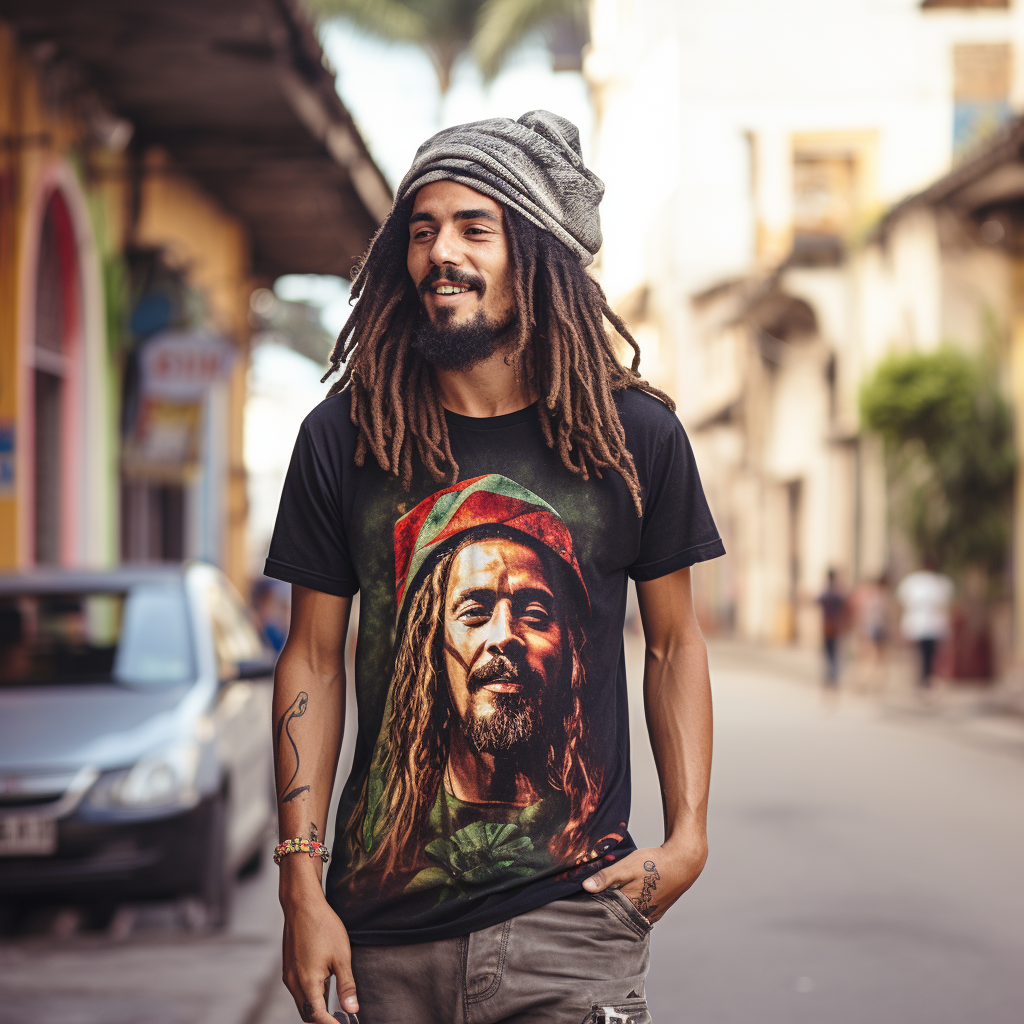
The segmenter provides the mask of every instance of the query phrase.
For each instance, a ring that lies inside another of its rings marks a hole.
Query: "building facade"
[[[33,5],[0,2],[0,569],[109,564],[119,560],[202,558],[221,565],[238,584],[244,584],[247,509],[242,436],[252,291],[286,272],[348,274],[390,204],[390,192],[333,89],[333,77],[301,9],[290,2],[264,9],[236,0],[158,8],[131,1],[82,6],[45,0]]]
[[[627,314],[638,293],[645,296],[639,323],[651,356],[645,371],[676,397],[731,557],[698,571],[698,600],[704,621],[753,639],[816,644],[821,632],[816,597],[833,567],[846,585],[910,568],[910,557],[891,528],[885,474],[879,443],[861,432],[858,410],[860,384],[889,350],[928,350],[948,341],[973,347],[987,315],[1004,331],[1012,319],[1007,263],[989,248],[958,264],[929,208],[904,210],[884,238],[872,232],[889,208],[949,173],[1024,106],[1024,7],[988,0],[888,0],[884,3],[794,1],[780,6],[733,0],[712,6],[663,0],[593,0],[593,47],[584,62],[598,111],[597,166],[609,187],[602,213],[606,243],[599,268],[607,292]]]

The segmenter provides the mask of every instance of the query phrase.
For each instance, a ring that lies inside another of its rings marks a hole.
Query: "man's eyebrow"
[[[457,211],[452,218],[456,220],[470,220],[485,219],[500,222],[500,216],[486,209],[481,208]],[[427,211],[420,211],[412,215],[409,220],[410,225],[417,222],[436,222],[437,218],[431,213]]]
[[[465,600],[470,600],[482,603],[489,598],[493,600],[500,593],[493,587],[470,587],[456,594],[452,601],[452,608],[456,607]],[[548,588],[531,586],[516,589],[513,596],[529,601],[538,599],[542,604],[556,600],[554,594]]]
[[[500,221],[500,217],[496,214],[486,209],[473,209],[458,211],[454,214],[454,219],[459,220],[465,220],[486,219],[496,221]]]

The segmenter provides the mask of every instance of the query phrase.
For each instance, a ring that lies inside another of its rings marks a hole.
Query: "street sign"
[[[202,399],[215,382],[228,374],[235,356],[235,350],[227,341],[214,335],[197,332],[169,332],[156,335],[142,346],[140,356],[143,394],[148,397],[177,402],[193,402]]]

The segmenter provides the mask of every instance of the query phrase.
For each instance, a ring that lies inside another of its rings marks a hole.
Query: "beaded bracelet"
[[[307,853],[312,858],[318,856],[325,865],[331,856],[324,843],[297,837],[276,845],[273,856],[274,863],[279,865],[286,855],[294,853]]]

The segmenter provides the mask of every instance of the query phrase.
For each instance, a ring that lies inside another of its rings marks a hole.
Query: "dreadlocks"
[[[565,467],[585,479],[608,468],[621,474],[630,492],[638,516],[642,513],[640,484],[613,398],[613,392],[633,386],[655,396],[674,409],[672,399],[639,377],[640,348],[621,318],[612,310],[600,285],[585,271],[574,254],[549,232],[534,225],[515,210],[504,208],[514,294],[514,318],[506,360],[521,379],[533,382],[540,393],[539,416],[546,443],[557,450]],[[384,471],[400,476],[405,489],[411,488],[414,451],[435,481],[457,482],[459,469],[450,447],[445,418],[429,364],[412,344],[422,304],[406,269],[407,229],[413,197],[398,205],[379,230],[353,279],[352,300],[358,300],[336,343],[324,381],[344,365],[343,373],[330,389],[330,396],[349,387],[352,419],[359,431],[354,460],[362,466],[369,450]],[[632,366],[628,370],[620,363],[604,324],[606,318],[633,350]]]

